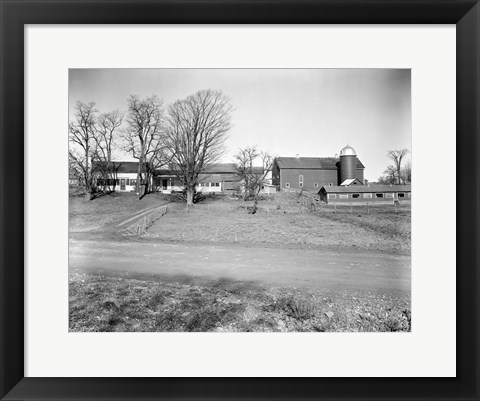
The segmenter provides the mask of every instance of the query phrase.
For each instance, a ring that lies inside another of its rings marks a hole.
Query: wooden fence
[[[160,209],[156,209],[151,212],[146,214],[141,218],[125,229],[125,233],[126,232],[131,235],[141,235],[145,234],[147,230],[151,227],[151,225],[163,216],[168,212],[168,205],[166,205]]]

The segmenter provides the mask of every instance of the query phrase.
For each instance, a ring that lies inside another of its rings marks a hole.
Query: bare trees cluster
[[[252,213],[256,212],[258,201],[258,197],[261,190],[267,182],[267,177],[273,166],[274,161],[274,157],[268,153],[260,150],[255,146],[251,146],[249,147],[241,148],[234,156],[239,176],[244,184],[244,200],[254,199],[254,204]]]
[[[158,168],[167,163],[167,158],[165,158],[164,133],[164,114],[163,103],[157,96],[153,96],[142,99],[138,96],[132,94],[128,99],[128,111],[126,120],[127,125],[123,132],[123,137],[125,144],[125,150],[130,153],[133,157],[139,161],[138,166],[136,184],[136,191],[141,197],[149,192],[149,183],[153,174],[154,169]],[[143,186],[143,194],[141,189]]]
[[[388,184],[404,184],[411,181],[411,161],[402,164],[405,157],[408,153],[408,149],[403,149],[399,150],[392,150],[388,151],[387,156],[394,164],[389,165],[384,172],[384,176],[381,177],[377,180],[381,183]]]
[[[94,185],[94,180],[91,162],[91,157],[95,152],[96,115],[98,112],[95,108],[95,103],[92,102],[87,104],[81,102],[77,102],[74,113],[74,119],[69,122],[69,140],[73,146],[69,146],[69,166],[77,173],[85,188],[85,197],[90,200]]]
[[[185,187],[187,198],[187,204],[192,205],[194,191],[201,171],[217,161],[224,151],[224,144],[231,125],[231,117],[232,107],[228,98],[218,91],[210,90],[202,90],[169,106],[166,113],[162,100],[156,96],[141,98],[135,95],[130,96],[127,101],[128,109],[126,115],[117,110],[102,114],[95,108],[95,103],[76,102],[73,118],[69,124],[69,163],[71,170],[78,172],[85,188],[86,199],[90,199],[96,184],[96,177],[101,176],[115,178],[119,165],[113,161],[115,149],[122,149],[139,161],[136,184],[136,191],[141,197],[150,191],[149,184],[154,170],[167,165],[178,177]],[[92,166],[92,160],[102,162],[94,164],[99,168]]]

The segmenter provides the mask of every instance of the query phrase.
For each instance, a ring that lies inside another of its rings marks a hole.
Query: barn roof
[[[364,193],[387,192],[411,192],[411,185],[382,185],[377,184],[373,185],[365,185],[343,186],[323,186],[320,190],[324,190],[328,193]]]
[[[328,169],[337,170],[337,163],[339,163],[339,159],[334,157],[277,157],[276,161],[280,169]],[[357,164],[356,168],[361,169],[365,168],[361,161],[357,157]]]
[[[115,167],[117,172],[120,173],[137,173],[138,169],[138,162],[136,161],[112,161],[112,166],[114,166]],[[92,166],[94,169],[99,168],[105,168],[107,164],[106,162],[102,161],[93,161]]]

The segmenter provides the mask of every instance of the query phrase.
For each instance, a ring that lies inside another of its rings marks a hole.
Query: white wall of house
[[[137,173],[118,173],[117,176],[117,183],[115,186],[111,185],[109,186],[111,190],[115,189],[115,192],[134,192],[136,189],[136,185]]]
[[[136,189],[136,185],[137,173],[120,173],[116,175],[119,181],[117,186],[116,184],[116,191],[124,192],[128,192],[135,191]]]
[[[198,192],[207,193],[211,193],[222,192],[223,185],[222,184],[224,183],[220,183],[202,182],[197,185],[196,189]]]
[[[179,179],[175,177],[156,177],[157,187],[157,191],[163,193],[169,194],[173,191],[175,192],[179,192],[183,191],[183,187],[179,185],[178,186],[179,180]]]
[[[196,187],[196,191],[204,193],[215,193],[222,192],[223,188],[223,183],[219,183],[201,182]],[[171,193],[172,191],[179,192],[184,190],[183,186],[175,185],[171,185],[171,180],[167,178],[164,178],[168,181],[166,186],[163,185],[163,179],[160,180],[160,185],[158,191],[165,193]],[[178,179],[175,179],[175,183],[178,182]]]

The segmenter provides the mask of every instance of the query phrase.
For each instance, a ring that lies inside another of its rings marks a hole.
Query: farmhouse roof
[[[202,172],[204,174],[209,174],[228,173],[235,173],[237,172],[237,168],[235,164],[236,163],[217,163],[209,166],[205,168]]]
[[[400,192],[411,192],[411,185],[355,185],[353,186],[323,186],[319,191],[323,190],[328,193],[361,193]]]
[[[221,174],[237,174],[238,170],[235,163],[217,163],[211,165],[207,167],[203,170],[201,172],[202,175]],[[155,175],[163,175],[174,174],[174,169],[159,169],[155,171]],[[252,172],[256,174],[263,173],[263,167],[252,167]]]
[[[136,161],[113,161],[112,160],[111,165],[112,166],[116,169],[117,173],[137,173],[138,169],[138,164],[140,164]],[[92,166],[94,169],[99,168],[99,169],[104,168],[107,166],[107,162],[101,161],[93,161]]]
[[[280,169],[327,169],[336,170],[339,159],[334,157],[279,157],[275,159]],[[361,161],[357,157],[357,169],[363,169],[365,168]]]
[[[200,173],[204,175],[209,174],[237,174],[237,169],[235,163],[217,163],[209,166],[204,169],[204,170]],[[174,169],[157,169],[153,175],[175,175]]]

